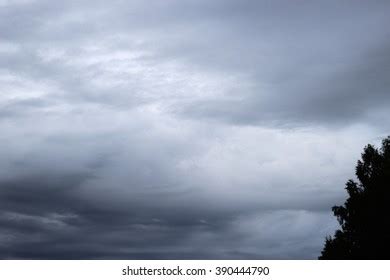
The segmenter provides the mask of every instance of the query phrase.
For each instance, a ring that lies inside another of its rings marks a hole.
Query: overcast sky
[[[354,166],[367,142],[376,144],[390,132],[390,1],[302,1],[196,0],[66,1],[0,0],[0,258],[77,258],[157,258],[310,259],[319,256],[326,236],[332,234],[338,226],[330,208],[345,201],[345,181],[354,176]]]

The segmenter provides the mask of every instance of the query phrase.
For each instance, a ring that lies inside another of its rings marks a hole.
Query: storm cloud
[[[319,255],[325,236],[333,233],[338,224],[329,209],[345,199],[344,183],[354,175],[354,165],[364,145],[377,142],[389,133],[390,79],[389,1],[178,1],[76,1],[0,0],[0,259],[57,259],[312,259]]]

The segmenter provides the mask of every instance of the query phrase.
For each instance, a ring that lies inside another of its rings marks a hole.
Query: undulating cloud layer
[[[66,1],[0,0],[0,258],[80,259],[87,258],[235,258],[309,259],[318,257],[326,235],[332,234],[338,225],[329,208],[345,199],[344,182],[354,176],[354,166],[364,145],[377,142],[389,133],[390,87],[390,3],[386,1],[231,1],[182,0],[152,1]]]

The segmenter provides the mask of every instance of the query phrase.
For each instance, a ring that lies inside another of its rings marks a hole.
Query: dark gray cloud
[[[388,1],[149,1],[70,1],[0,0],[0,258],[59,259],[116,258],[237,258],[317,258],[325,236],[332,233],[337,226],[329,208],[345,199],[343,183],[353,175],[353,166],[363,146],[369,142],[376,142],[388,132],[387,112],[390,106],[389,81]]]
[[[315,257],[315,255],[300,255],[296,250],[304,248],[315,250],[318,246],[313,241],[320,242],[322,237],[318,236],[309,243],[304,240],[312,232],[300,232],[300,227],[306,227],[311,221],[315,224],[309,226],[309,230],[317,233],[315,215],[326,216],[326,212],[311,212],[300,210],[286,210],[266,211],[254,217],[244,213],[242,209],[219,211],[208,206],[201,208],[190,206],[163,207],[159,199],[150,199],[140,204],[128,197],[128,205],[115,205],[106,200],[103,206],[91,198],[80,196],[80,185],[89,175],[67,174],[65,177],[32,177],[1,183],[2,213],[0,217],[1,233],[1,258],[53,259],[74,258],[219,258],[302,258]],[[290,240],[285,240],[281,231],[284,226],[290,226],[292,222],[295,228],[293,234],[302,244],[289,244]],[[267,233],[260,239],[253,235],[252,230],[262,231],[266,228],[272,227],[272,236]],[[280,244],[281,241],[288,244]]]

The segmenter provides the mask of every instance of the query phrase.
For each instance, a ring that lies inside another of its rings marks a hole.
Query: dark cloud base
[[[234,232],[240,225],[231,226],[235,217],[225,212],[215,213],[211,206],[198,211],[176,208],[155,209],[152,205],[158,201],[132,206],[129,198],[129,205],[119,206],[107,200],[105,206],[91,198],[80,196],[83,182],[91,178],[90,174],[69,174],[58,176],[37,176],[0,182],[0,203],[1,207],[0,220],[0,258],[5,259],[259,259],[270,258],[269,252],[261,255],[261,248],[256,248],[256,242],[249,244],[250,250],[240,249],[241,242],[246,243],[244,231],[252,229],[241,228],[241,233]],[[300,253],[296,252],[291,255],[274,255],[273,258],[292,258]],[[214,218],[207,221],[199,220],[205,216]],[[200,239],[196,236],[207,236]],[[162,217],[161,220],[152,217]]]

